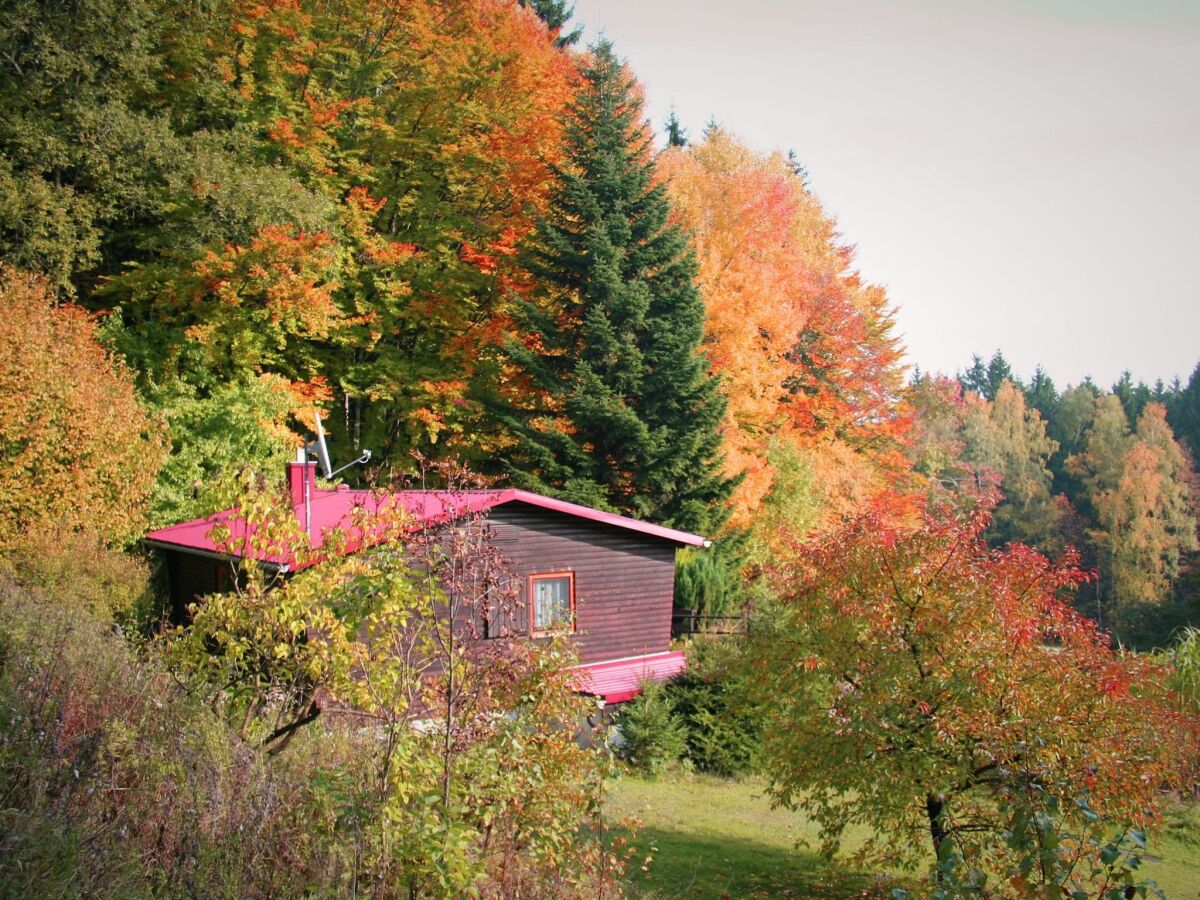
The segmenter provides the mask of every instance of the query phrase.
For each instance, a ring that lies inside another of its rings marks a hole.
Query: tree
[[[756,629],[749,650],[748,678],[764,728],[763,757],[772,795],[784,805],[804,808],[818,821],[830,852],[848,827],[867,826],[869,851],[893,861],[935,858],[944,881],[962,862],[981,879],[1000,879],[1000,891],[1027,897],[1030,882],[1086,890],[1090,861],[1104,870],[1103,845],[1069,835],[1092,833],[1093,819],[1120,836],[1153,820],[1160,785],[1176,777],[1180,758],[1174,743],[1194,741],[1196,721],[1171,710],[1155,662],[1117,653],[1093,624],[1063,604],[1057,595],[1085,577],[1069,557],[1058,564],[1019,544],[995,552],[985,546],[986,510],[964,520],[930,513],[902,525],[886,510],[870,510],[773,569],[780,607]],[[1076,866],[1037,866],[1038,852],[1076,854]],[[1010,836],[1036,821],[1043,841],[1022,846]]]
[[[1135,441],[1122,459],[1120,476],[1115,487],[1100,493],[1095,499],[1099,527],[1095,540],[1106,552],[1113,596],[1123,605],[1139,603],[1159,604],[1168,597],[1184,554],[1196,549],[1196,521],[1191,513],[1187,463],[1172,434],[1161,405],[1149,403],[1139,418]]]
[[[1053,476],[1054,490],[1066,495],[1077,508],[1082,506],[1083,494],[1082,487],[1078,477],[1067,464],[1069,458],[1082,450],[1085,437],[1095,417],[1100,393],[1094,385],[1087,381],[1077,386],[1068,386],[1060,396],[1054,417],[1048,418],[1047,431],[1050,437],[1058,443],[1058,450],[1052,455],[1049,465]]]
[[[1028,405],[1039,412],[1044,421],[1049,422],[1055,417],[1059,400],[1059,396],[1054,381],[1039,364],[1032,378],[1024,390]]]
[[[497,406],[511,439],[512,448],[501,453],[505,473],[520,486],[698,531],[714,532],[724,520],[732,481],[720,472],[720,424],[726,404],[700,350],[705,312],[694,283],[696,262],[681,228],[668,223],[670,211],[663,185],[654,185],[654,165],[635,87],[607,42],[597,44],[583,69],[583,87],[569,110],[566,128],[568,166],[559,169],[552,203],[527,250],[528,267],[536,280],[533,296],[518,316],[522,331],[508,342],[514,389]]]
[[[1151,391],[1144,381],[1139,381],[1135,387],[1130,371],[1126,370],[1121,375],[1118,381],[1112,387],[1111,392],[1120,400],[1129,421],[1130,429],[1135,427],[1142,412],[1151,399]]]
[[[92,317],[74,305],[56,305],[47,280],[0,266],[0,422],[0,547],[38,529],[86,532],[118,544],[139,538],[146,522],[146,508],[166,443],[161,425],[140,407],[127,369],[100,346]]]
[[[1168,420],[1175,434],[1188,445],[1194,458],[1200,458],[1200,363],[1198,363],[1189,378],[1186,386],[1173,392],[1167,402]]]
[[[1100,397],[1095,417],[1085,436],[1082,451],[1068,459],[1068,467],[1080,480],[1092,526],[1087,533],[1101,577],[1097,603],[1104,603],[1114,626],[1128,626],[1137,604],[1160,604],[1166,599],[1179,572],[1182,555],[1196,547],[1196,522],[1190,510],[1189,466],[1171,432],[1163,406],[1149,403],[1139,419],[1137,433],[1130,433],[1124,407],[1116,394]]]
[[[675,111],[674,107],[672,107],[665,125],[668,148],[682,148],[687,146],[688,142],[686,131],[680,123]]]
[[[1027,408],[1024,394],[1007,380],[999,386],[992,403],[977,403],[970,407],[963,427],[964,459],[978,467],[989,467],[999,474],[1003,499],[995,509],[989,536],[997,545],[1015,541],[1033,545],[1045,550],[1060,549],[1057,530],[1063,516],[1065,498],[1055,498],[1051,493],[1051,476],[1046,464],[1058,446],[1046,433],[1046,425],[1036,409]]]
[[[848,482],[869,493],[895,463],[902,423],[895,406],[902,378],[887,297],[880,288],[862,283],[851,267],[851,251],[839,243],[834,223],[780,154],[756,154],[719,127],[710,127],[701,143],[661,154],[658,165],[679,221],[693,235],[699,263],[698,282],[706,312],[704,347],[730,401],[722,432],[728,470],[747,473],[734,494],[734,522],[748,525],[779,475],[767,451],[777,438],[813,455],[818,464],[837,458],[840,477],[827,464],[815,486],[826,493],[831,516],[843,510],[837,498]]]
[[[574,4],[564,0],[518,0],[520,6],[530,8],[541,20],[545,22],[547,27],[555,36],[556,45],[562,48],[571,46],[578,42],[583,30],[581,26],[566,32],[562,30],[574,13]]]

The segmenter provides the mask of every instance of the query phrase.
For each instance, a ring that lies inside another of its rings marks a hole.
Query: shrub
[[[672,763],[682,758],[686,750],[686,731],[682,720],[676,713],[664,686],[654,682],[645,682],[640,695],[623,705],[613,718],[620,731],[622,756],[635,767],[652,774],[660,774]]]
[[[18,585],[30,590],[42,590],[48,598],[68,597],[71,604],[81,606],[100,620],[115,617],[123,623],[150,617],[149,611],[154,602],[149,569],[144,561],[132,555],[109,548],[97,537],[89,533],[54,530],[26,532],[0,551],[0,573],[5,573]]]
[[[723,558],[716,550],[701,551],[681,550],[677,557],[674,604],[678,609],[693,610],[702,615],[717,616],[734,614],[740,602],[743,586],[735,561]]]
[[[756,716],[739,685],[735,667],[731,665],[740,652],[735,644],[721,641],[694,641],[688,649],[688,669],[666,686],[666,694],[684,727],[687,757],[698,770],[727,777],[744,774],[753,770],[761,743],[761,735]]]

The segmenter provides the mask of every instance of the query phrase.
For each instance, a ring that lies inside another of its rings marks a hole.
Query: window
[[[573,631],[574,625],[574,573],[556,573],[548,575],[534,575],[530,580],[531,633],[535,635],[557,632]]]

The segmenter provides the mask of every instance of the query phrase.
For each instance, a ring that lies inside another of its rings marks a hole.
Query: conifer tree
[[[567,47],[575,44],[582,35],[582,27],[576,27],[568,31],[564,30],[567,23],[574,13],[574,5],[564,0],[519,0],[520,6],[529,8],[546,23],[547,27],[553,32],[557,31],[556,44],[560,47]]]
[[[1168,420],[1175,434],[1190,447],[1193,457],[1200,458],[1200,362],[1192,372],[1185,388],[1176,385],[1167,400]]]
[[[663,186],[655,184],[650,140],[634,85],[608,42],[600,42],[582,68],[583,84],[566,120],[567,165],[556,171],[557,183],[549,211],[527,249],[527,264],[539,285],[520,316],[522,338],[509,343],[515,378],[530,388],[498,412],[514,441],[504,467],[518,486],[692,530],[711,533],[723,523],[733,483],[719,473],[720,426],[726,403],[700,349],[705,311],[695,283],[696,261],[683,231],[668,223],[669,209]]]
[[[682,126],[678,118],[674,107],[672,107],[665,125],[666,130],[667,144],[669,148],[682,148],[688,146],[688,139],[686,131]]]

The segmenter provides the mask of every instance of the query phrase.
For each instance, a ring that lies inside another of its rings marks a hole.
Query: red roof
[[[321,548],[327,532],[337,529],[350,530],[355,509],[377,511],[395,504],[420,523],[449,519],[511,503],[520,503],[690,546],[703,546],[707,541],[701,536],[517,489],[460,491],[403,491],[382,495],[356,490],[324,490],[313,488],[308,511],[309,531],[314,549]],[[152,531],[145,537],[151,542],[203,553],[228,555],[227,547],[238,545],[237,539],[245,536],[247,527],[235,508],[212,515]],[[263,561],[283,566],[291,565],[293,561],[282,553],[261,552],[253,555]],[[218,524],[228,525],[233,541],[219,545],[210,536]],[[304,528],[306,518],[305,505],[299,502],[293,509],[299,523]]]
[[[608,703],[625,702],[640,693],[642,684],[647,681],[663,682],[686,670],[686,657],[683,651],[665,651],[627,659],[584,665],[576,667],[575,687],[579,692],[602,697]]]

